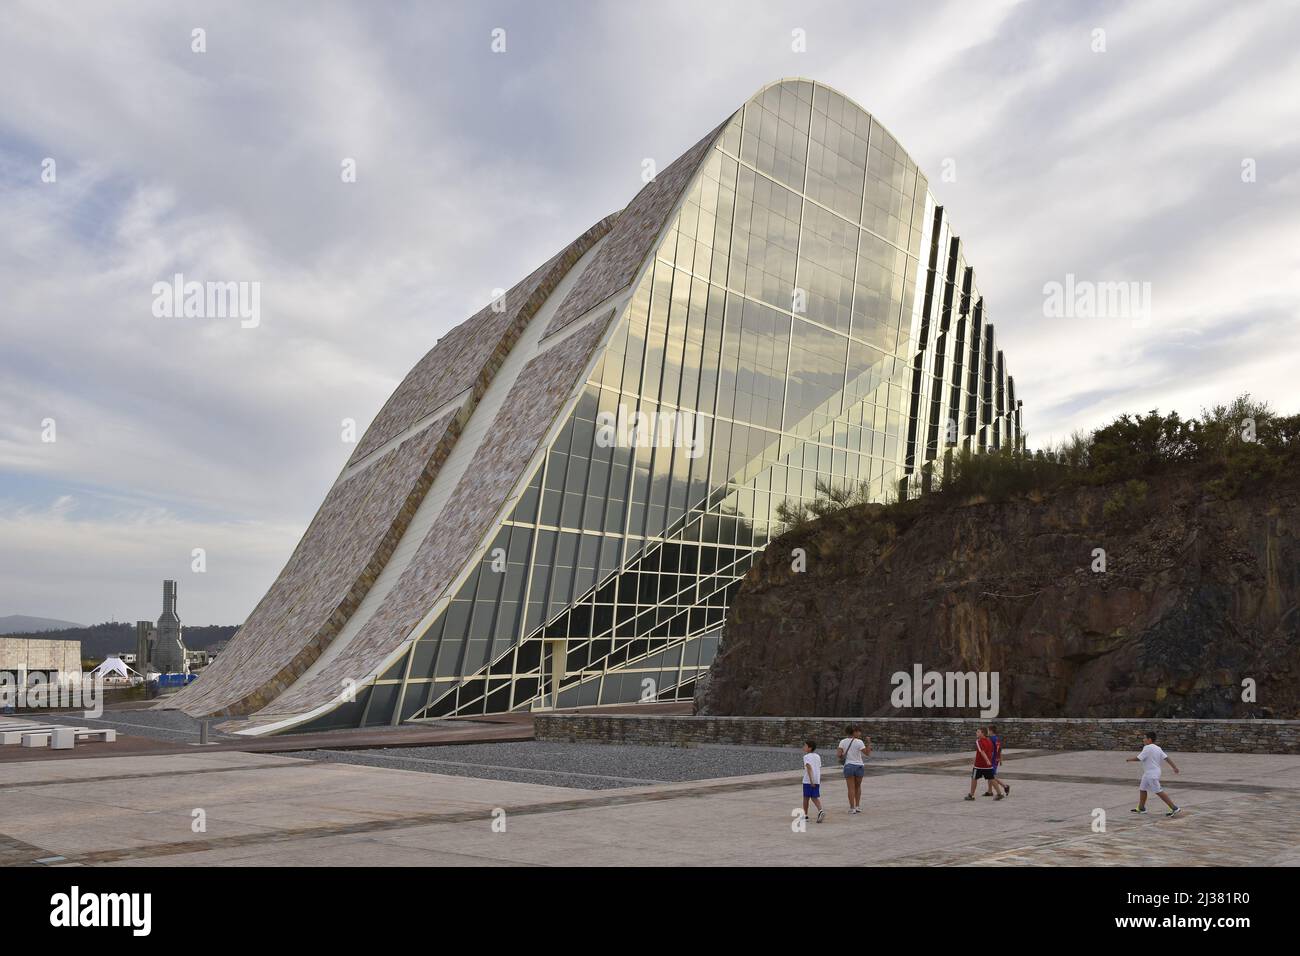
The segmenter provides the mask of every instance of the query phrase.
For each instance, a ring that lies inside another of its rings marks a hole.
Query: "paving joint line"
[[[491,823],[491,814],[486,809],[447,812],[433,812],[379,820],[273,830],[268,832],[100,851],[67,856],[68,862],[86,864],[111,863],[260,844],[380,832],[449,823],[478,822]],[[657,792],[582,791],[590,796],[545,803],[526,804],[505,810],[511,815],[529,816],[594,807],[614,807],[677,798],[699,797],[763,787],[789,786],[788,779],[764,781],[727,781],[705,786],[678,785],[669,790]]]
[[[202,774],[285,769],[301,769],[303,762],[296,761],[292,763],[239,765],[171,771],[158,771],[143,773],[133,773],[87,777],[58,778],[27,781],[18,781],[0,784],[0,793],[15,789],[87,783],[98,783],[122,780],[174,777]],[[2,774],[4,764],[0,764],[0,774]],[[132,755],[136,756],[147,757],[154,755]]]
[[[1098,785],[1119,785],[1137,787],[1133,777],[1106,777],[1071,774],[1049,773],[1028,773],[1020,776],[1012,776],[1005,779],[1013,783],[1040,781],[1054,783],[1082,783]],[[1267,794],[1290,791],[1294,788],[1266,785],[1178,780],[1176,784],[1178,789],[1234,792],[1248,794]],[[867,773],[877,775],[897,773],[913,773],[927,775],[950,775],[950,768],[932,765],[892,767],[869,767]],[[1005,780],[1000,773],[997,780]]]
[[[0,866],[7,867],[44,865],[39,861],[53,859],[59,856],[42,847],[27,842],[4,833],[0,833]]]
[[[427,764],[434,767],[454,767],[528,774],[550,777],[567,777],[620,782],[641,786],[654,786],[675,783],[668,780],[645,778],[637,778],[573,771],[474,763],[403,756],[376,755],[370,755],[371,760]],[[331,761],[316,761],[320,763],[340,763],[355,766],[374,766],[383,769],[410,769],[403,767],[391,767],[380,764],[353,762],[354,758],[349,760]],[[323,750],[311,752],[343,754],[347,751]],[[309,760],[314,758],[304,757]]]

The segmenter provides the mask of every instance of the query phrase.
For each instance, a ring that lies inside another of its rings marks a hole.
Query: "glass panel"
[[[789,360],[789,378],[783,427],[788,431],[806,434],[838,416],[841,410],[840,395],[844,388],[848,338],[820,328],[802,320],[795,320]]]

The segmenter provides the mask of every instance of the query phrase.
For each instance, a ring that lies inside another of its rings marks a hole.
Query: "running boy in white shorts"
[[[1161,784],[1161,775],[1162,763],[1167,761],[1176,774],[1180,772],[1176,765],[1156,743],[1156,734],[1148,731],[1144,736],[1144,747],[1138,756],[1128,758],[1127,762],[1140,762],[1144,768],[1139,787],[1140,792],[1138,806],[1131,811],[1135,813],[1146,813],[1146,805],[1148,793],[1155,793],[1169,808],[1166,816],[1171,817],[1180,812],[1180,808],[1172,802]]]

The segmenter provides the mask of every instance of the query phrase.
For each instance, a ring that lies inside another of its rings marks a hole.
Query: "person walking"
[[[849,811],[851,815],[861,813],[861,793],[865,769],[864,758],[872,753],[869,738],[863,739],[861,729],[854,724],[845,728],[846,736],[839,743],[837,750],[838,759],[842,765],[848,793]]]
[[[987,780],[997,793],[995,800],[1004,799],[1005,794],[1001,783],[996,780],[993,774],[992,763],[993,747],[985,727],[981,726],[977,728],[976,748],[971,775],[971,780],[969,792],[964,799],[970,801],[976,800],[974,794],[980,779]]]
[[[803,772],[803,809],[804,819],[807,819],[810,800],[818,809],[817,823],[824,822],[825,812],[820,797],[821,758],[816,752],[816,740],[809,739],[804,742]]]
[[[989,780],[984,796],[994,796],[993,781],[997,779],[1002,761],[1002,742],[996,726],[991,724],[987,729],[988,736],[993,748],[992,761],[993,779]],[[1009,796],[1010,785],[999,780],[1005,792],[1005,796]]]
[[[1145,814],[1148,793],[1154,793],[1168,806],[1167,817],[1172,817],[1179,813],[1181,808],[1174,804],[1161,784],[1162,762],[1168,762],[1176,774],[1180,772],[1173,760],[1157,745],[1155,732],[1147,732],[1144,736],[1144,747],[1138,756],[1127,758],[1127,762],[1140,762],[1144,768],[1139,787],[1139,804],[1131,812]]]

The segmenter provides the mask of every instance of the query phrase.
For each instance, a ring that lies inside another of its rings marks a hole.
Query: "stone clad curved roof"
[[[609,238],[584,276],[584,281],[573,290],[560,306],[547,328],[547,335],[555,333],[610,297],[628,288],[637,276],[668,218],[699,169],[709,149],[725,125],[724,121],[653,179],[618,218]]]
[[[508,352],[527,321],[534,315],[562,278],[584,253],[614,225],[618,216],[609,216],[599,222],[563,250],[505,293],[500,313],[489,305],[449,332],[412,369],[384,405],[359,443],[350,462],[360,460],[473,385],[496,353]]]
[[[192,714],[237,714],[265,703],[307,669],[355,609],[397,543],[459,432],[455,413],[450,411],[357,473],[344,476],[329,493],[279,577],[214,663],[205,670],[202,681],[189,685],[172,701]]]
[[[718,127],[642,189],[625,210],[601,221],[506,293],[502,312],[488,306],[449,333],[409,372],[368,428],[343,473],[276,583],[202,678],[166,703],[194,715],[254,716],[260,724],[336,704],[345,679],[361,684],[403,644],[477,549],[558,416],[579,385],[616,312],[608,307],[591,318],[592,309],[630,288],[722,126]],[[531,321],[575,265],[600,242],[578,281],[558,303],[541,335],[551,343],[522,369],[449,499],[393,587],[368,619],[323,665],[318,662],[372,586],[487,387]],[[384,548],[371,541],[385,517],[355,508],[360,499],[386,503],[405,520],[379,536]],[[444,413],[393,448],[386,447],[441,409]],[[470,395],[450,411],[442,408],[469,390]],[[414,467],[424,451],[430,452],[419,472]]]
[[[194,715],[243,715],[266,705],[306,671],[354,612],[389,558],[458,436],[469,413],[529,321],[576,262],[607,234],[615,216],[600,221],[505,294],[505,309],[498,313],[489,306],[450,332],[409,373],[365,433],[339,481],[333,487],[277,580],[203,677],[167,702]],[[365,459],[468,389],[467,399],[368,465]]]
[[[517,483],[545,435],[548,426],[571,393],[614,314],[611,310],[529,363],[520,376],[443,513],[423,541],[415,557],[377,613],[370,618],[347,648],[320,672],[299,683],[256,716],[262,720],[303,713],[337,698],[345,680],[361,681],[403,645],[434,602],[470,558],[482,537],[491,530],[496,513]]]

